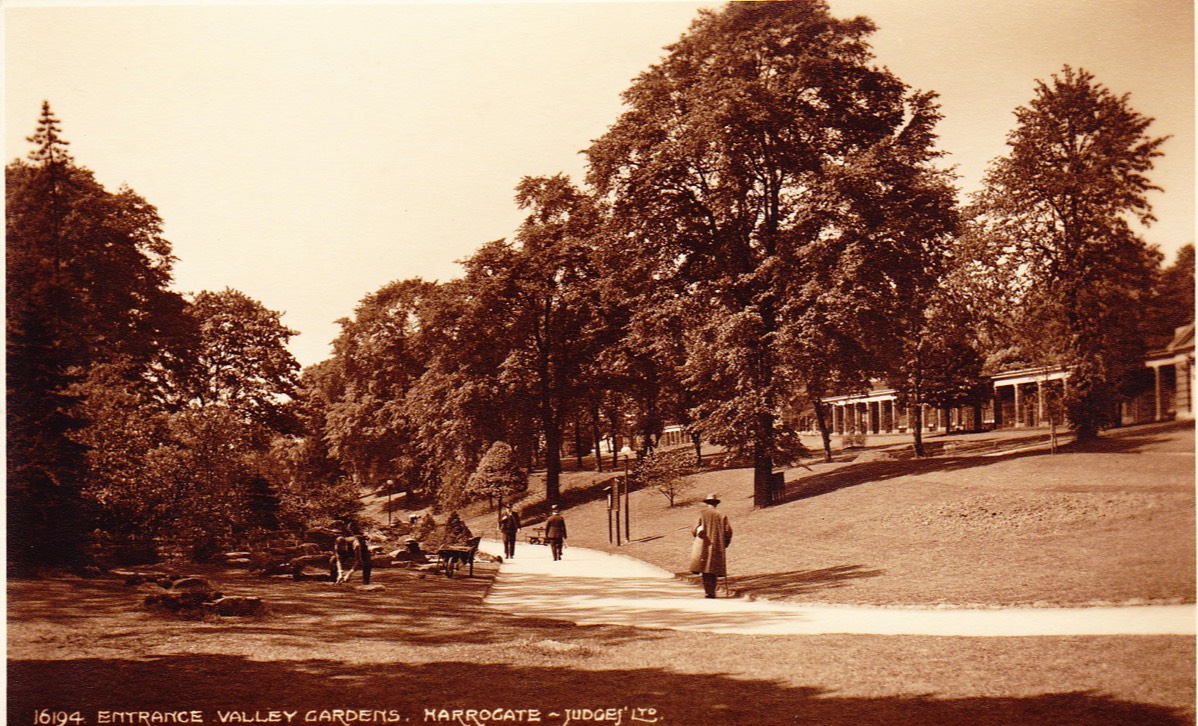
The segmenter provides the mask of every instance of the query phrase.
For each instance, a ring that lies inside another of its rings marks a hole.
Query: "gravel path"
[[[504,561],[485,603],[492,607],[523,616],[546,617],[584,624],[610,624],[646,628],[741,634],[862,634],[962,636],[1122,635],[1196,634],[1195,605],[1073,608],[1017,608],[999,609],[895,608],[811,605],[723,597],[703,599],[701,588],[684,583],[666,571],[636,559],[568,546],[561,561],[553,561],[547,547],[518,543],[515,558]],[[503,551],[501,542],[484,540],[479,548],[488,554],[501,555]]]

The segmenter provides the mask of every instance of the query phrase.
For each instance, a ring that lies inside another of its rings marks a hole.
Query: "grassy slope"
[[[876,604],[1032,605],[1195,601],[1194,428],[1183,425],[1134,428],[1116,432],[1089,448],[1066,446],[1055,456],[1041,449],[990,456],[962,452],[923,460],[880,460],[877,455],[787,471],[787,502],[757,511],[751,505],[752,478],[750,469],[711,471],[697,476],[687,504],[669,509],[663,496],[651,490],[632,493],[632,541],[618,550],[676,572],[684,568],[696,498],[718,491],[736,532],[730,555],[730,586],[748,595],[801,601]],[[605,503],[591,500],[566,511],[573,545],[609,550]],[[603,475],[581,472],[565,474],[563,489],[577,493]],[[477,533],[494,536],[493,515],[483,513],[468,521]]]

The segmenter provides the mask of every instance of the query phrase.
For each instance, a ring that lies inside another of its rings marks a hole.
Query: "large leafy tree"
[[[1165,139],[1147,134],[1152,120],[1133,110],[1127,95],[1117,95],[1096,81],[1091,73],[1066,66],[1048,82],[1038,80],[1032,102],[1015,110],[1017,125],[1008,138],[1009,154],[993,162],[976,202],[982,233],[994,249],[990,256],[1006,268],[1002,275],[1011,283],[1006,291],[1016,316],[1015,341],[1040,364],[1066,366],[1069,370],[1065,398],[1071,423],[1080,439],[1093,438],[1110,419],[1118,391],[1138,366],[1145,346],[1141,312],[1161,256],[1133,230],[1132,222],[1152,223],[1149,193],[1157,189],[1147,177]]]
[[[123,377],[158,387],[155,396],[188,357],[193,340],[182,296],[168,290],[174,258],[155,209],[127,187],[113,194],[96,182],[91,172],[75,164],[48,102],[43,108],[28,161],[15,161],[6,166],[8,523],[14,561],[60,563],[79,560],[81,536],[90,523],[78,494],[87,478],[86,446],[76,435],[89,423],[78,409],[80,385],[93,367],[119,360]]]
[[[545,453],[547,501],[556,502],[560,496],[561,451],[563,432],[579,393],[584,391],[588,365],[603,347],[600,300],[596,287],[597,271],[592,261],[594,242],[600,228],[600,214],[593,200],[562,176],[526,178],[517,186],[517,204],[530,211],[513,244],[501,241],[488,244],[466,263],[479,307],[504,312],[490,332],[492,341],[508,353],[501,365],[500,379],[506,399],[518,409],[534,413]]]
[[[752,455],[757,504],[768,503],[771,468],[799,453],[797,434],[782,417],[783,404],[799,392],[803,379],[788,361],[833,330],[841,339],[842,354],[827,369],[867,367],[912,320],[923,289],[935,275],[936,248],[953,226],[953,191],[932,165],[936,108],[929,94],[913,93],[890,72],[872,66],[867,39],[874,26],[866,19],[837,20],[819,0],[779,3],[733,3],[720,13],[704,12],[663,61],[643,73],[623,96],[629,110],[589,150],[589,181],[612,202],[619,243],[647,277],[695,300],[704,314],[693,322],[687,370],[689,386],[701,396],[696,426],[710,439]]]
[[[275,485],[291,485],[291,478],[281,477],[268,453],[276,437],[296,431],[291,396],[295,395],[291,371],[296,365],[284,346],[290,333],[278,323],[279,316],[238,291],[199,294],[187,313],[198,332],[191,376],[171,379],[180,385],[165,398],[155,395],[157,386],[129,379],[127,359],[92,366],[86,380],[75,388],[83,400],[78,410],[94,423],[73,436],[87,446],[91,477],[83,493],[101,507],[103,529],[115,535],[152,539],[189,555],[203,557],[256,529],[278,527],[281,515],[296,509],[275,506]]]
[[[425,328],[423,318],[428,299],[436,292],[436,284],[418,279],[391,282],[364,298],[357,307],[353,319],[341,319],[342,331],[334,343],[333,374],[325,383],[336,383],[336,391],[326,392],[328,406],[323,424],[325,437],[331,452],[342,468],[361,484],[376,484],[388,479],[409,480],[415,466],[413,421],[406,408],[406,396],[425,371],[429,354],[422,341]],[[405,481],[410,486],[418,487],[419,482]]]
[[[193,364],[195,371],[179,392],[193,408],[220,405],[230,408],[244,419],[268,431],[283,433],[296,431],[295,415],[290,406],[298,385],[299,365],[285,345],[296,332],[281,323],[281,313],[267,309],[258,301],[239,291],[228,288],[220,292],[201,291],[187,309],[198,331],[199,341]]]

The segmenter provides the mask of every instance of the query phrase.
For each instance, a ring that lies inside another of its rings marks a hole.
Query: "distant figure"
[[[344,520],[343,525],[344,536],[337,537],[334,544],[334,553],[331,563],[335,569],[334,583],[346,583],[356,569],[361,568],[364,585],[369,585],[372,571],[372,562],[367,538],[355,523],[350,520]]]
[[[716,494],[711,494],[703,501],[707,505],[701,510],[699,520],[692,533],[695,539],[689,571],[701,574],[706,598],[714,598],[719,577],[726,577],[726,550],[732,539],[732,528],[726,515],[717,511],[716,507],[721,502]]]
[[[551,511],[550,517],[546,520],[545,529],[545,537],[549,544],[554,561],[561,560],[564,541],[567,537],[566,522],[560,513],[557,505],[553,505]]]
[[[504,513],[499,522],[499,527],[503,536],[504,550],[504,556],[509,559],[514,558],[516,545],[516,540],[518,532],[522,525],[519,516],[511,506],[506,506]]]

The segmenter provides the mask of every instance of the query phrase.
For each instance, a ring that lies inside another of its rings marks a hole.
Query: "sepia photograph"
[[[3,4],[6,253],[6,723],[12,726],[531,724],[538,726],[1191,725],[1198,723],[1194,400],[1195,15],[1191,0],[346,0],[14,0]]]

